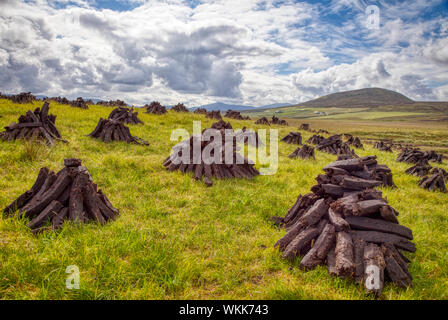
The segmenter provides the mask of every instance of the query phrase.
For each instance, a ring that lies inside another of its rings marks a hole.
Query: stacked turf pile
[[[288,135],[280,140],[290,144],[296,144],[301,145],[302,143],[302,137],[300,133],[298,132],[290,132]]]
[[[237,153],[238,149],[236,141],[236,137],[230,124],[220,120],[212,125],[211,129],[215,129],[221,132],[221,141],[215,141],[211,139],[207,142],[203,137],[205,129],[200,136],[193,136],[186,140],[174,146],[172,153],[163,163],[167,170],[172,171],[178,170],[183,173],[192,172],[196,180],[203,178],[204,183],[208,185],[212,185],[211,177],[220,179],[231,178],[251,178],[260,174],[251,161]],[[212,158],[205,161],[202,156],[205,148],[210,151]],[[231,154],[232,160],[230,164],[226,164],[225,157],[226,149]],[[214,161],[217,157],[220,161]],[[215,152],[219,153],[215,157]],[[211,163],[207,161],[212,159]]]
[[[325,140],[325,137],[324,137],[320,135],[316,134],[314,135],[307,140],[307,143],[309,143],[317,145],[321,143],[321,142]]]
[[[255,122],[255,124],[259,124],[270,125],[269,120],[265,117],[263,117],[259,119]]]
[[[328,138],[324,138],[320,136],[316,135],[308,139],[308,143],[313,143],[317,142],[316,149],[327,153],[338,155],[345,155],[356,156],[356,154],[350,147],[347,143],[343,142],[340,135],[334,135]]]
[[[86,101],[84,101],[82,97],[78,97],[76,100],[72,101],[71,101],[70,105],[73,107],[81,108],[84,109],[88,109],[88,105],[87,105]]]
[[[355,137],[349,134],[345,134],[345,135],[347,139],[346,143],[349,145],[351,145],[357,148],[359,148],[363,149],[363,145],[359,137]]]
[[[410,286],[412,278],[408,270],[408,260],[399,250],[415,252],[415,246],[411,241],[413,237],[411,230],[399,224],[397,218],[398,212],[390,206],[380,191],[372,189],[382,184],[375,175],[376,169],[383,170],[383,166],[378,165],[375,156],[332,162],[324,168],[325,175],[319,175],[316,179],[318,184],[312,187],[311,193],[299,197],[286,216],[276,220],[287,228],[287,234],[275,244],[283,253],[283,258],[290,259],[301,255],[300,269],[309,270],[319,265],[326,265],[330,274],[345,278],[352,278],[363,283],[367,291],[380,295],[386,279],[402,287]],[[379,275],[372,287],[372,271]]]
[[[177,112],[189,112],[189,111],[184,104],[180,103],[176,104],[173,108],[172,106],[172,110],[173,110]]]
[[[198,108],[196,109],[195,109],[193,113],[198,114],[207,114],[207,110],[204,108]]]
[[[53,101],[59,104],[63,104],[67,105],[71,103],[71,101],[65,97],[53,97],[48,99],[51,101]]]
[[[304,145],[300,148],[301,147],[298,148],[292,153],[287,157],[291,158],[312,159],[315,159],[315,155],[314,148],[308,145]]]
[[[111,112],[108,118],[125,124],[143,124],[143,123],[138,117],[138,112],[133,112],[133,106],[132,108],[122,107],[118,107]]]
[[[243,127],[239,132],[238,130],[237,135],[238,141],[241,141],[241,139],[244,144],[252,145],[250,146],[258,147],[264,145],[261,141],[259,137],[257,132],[250,130],[249,130],[245,127]]]
[[[392,144],[384,141],[378,141],[374,143],[374,148],[379,150],[382,151],[388,152],[392,152]]]
[[[99,105],[104,106],[110,107],[108,106],[115,107],[127,107],[127,105],[124,101],[117,99],[118,100],[103,101],[99,101],[95,104]]]
[[[0,133],[3,140],[12,141],[16,139],[37,140],[42,140],[49,145],[54,145],[54,140],[66,141],[61,139],[61,135],[55,125],[56,116],[49,114],[49,102],[44,102],[42,109],[36,108],[33,113],[30,109],[25,115],[20,116],[17,123],[14,122],[5,128],[6,131]]]
[[[29,92],[23,92],[21,93],[16,95],[12,95],[8,97],[12,102],[21,104],[30,103],[31,103],[36,100],[36,97]]]
[[[128,127],[121,122],[114,120],[108,119],[104,119],[100,118],[99,122],[93,132],[88,135],[89,136],[100,139],[102,141],[109,143],[112,141],[120,141],[144,145],[148,145],[148,142],[141,139],[135,136],[132,136]]]
[[[17,216],[31,219],[27,226],[35,233],[52,228],[57,229],[61,227],[65,220],[69,220],[84,223],[91,220],[101,223],[116,219],[119,211],[113,207],[108,199],[102,191],[98,189],[87,169],[81,165],[80,159],[65,159],[64,162],[65,167],[60,171],[57,174],[45,167],[41,169],[37,178],[32,188],[20,196],[2,211],[8,215],[12,215],[18,211]]]
[[[326,130],[324,129],[319,129],[317,132],[317,134],[328,134],[330,133]]]
[[[432,168],[429,164],[427,164],[421,165],[417,164],[409,168],[405,171],[407,174],[412,175],[419,177],[424,177],[422,176],[428,175]]]
[[[250,120],[250,119],[247,115],[246,117],[242,116],[240,112],[235,111],[231,110],[228,110],[224,116],[230,118],[238,120]]]
[[[437,162],[442,164],[443,154],[438,154],[434,151],[422,151],[417,148],[405,148],[398,156],[396,161],[401,162],[424,165],[429,163],[427,162],[429,161]]]
[[[445,183],[448,179],[448,174],[444,169],[440,168],[431,168],[428,173],[421,178],[419,182],[419,186],[430,191],[433,191],[438,190],[442,192],[447,192],[446,188]]]
[[[284,120],[282,120],[275,116],[272,116],[271,124],[283,125],[287,126],[289,124]]]
[[[302,123],[299,128],[299,130],[310,131],[310,124],[304,123]]]
[[[219,120],[223,119],[222,118],[220,111],[209,111],[211,112],[206,112],[206,118],[214,119]]]
[[[150,113],[158,115],[164,114],[167,112],[166,108],[156,101],[152,101],[150,105],[146,105],[143,107],[147,109],[146,113]]]

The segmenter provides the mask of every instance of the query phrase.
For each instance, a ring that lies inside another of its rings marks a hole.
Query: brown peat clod
[[[170,109],[177,112],[189,112],[189,111],[183,103],[179,103],[177,104]]]
[[[301,145],[302,143],[302,138],[301,133],[297,132],[290,132],[288,135],[281,139],[283,141],[290,144],[296,144]]]
[[[292,153],[287,157],[291,158],[312,159],[315,159],[315,155],[314,148],[306,144],[301,147],[298,148]]]
[[[265,117],[263,117],[259,119],[254,123],[257,124],[270,125],[270,124],[269,120]]]
[[[397,162],[402,162],[415,164],[422,165],[427,165],[429,161],[440,163],[442,163],[443,158],[443,154],[438,154],[434,151],[422,151],[417,148],[404,148],[397,158]]]
[[[283,258],[291,260],[301,256],[300,269],[309,270],[319,265],[326,265],[330,275],[362,281],[367,291],[377,295],[381,294],[385,281],[391,281],[402,287],[410,287],[412,278],[408,270],[408,262],[400,250],[416,252],[415,244],[411,242],[413,235],[410,229],[398,223],[398,213],[388,203],[380,191],[373,189],[386,181],[391,182],[392,178],[384,180],[382,176],[378,176],[378,172],[391,174],[387,167],[378,164],[375,156],[336,161],[324,167],[325,173],[316,177],[317,184],[311,188],[312,193],[299,196],[294,204],[283,218],[276,217],[275,221],[287,229],[286,235],[275,244],[282,253]]]
[[[392,144],[384,141],[378,141],[374,143],[374,148],[379,150],[382,151],[388,152],[392,152]]]
[[[125,107],[119,107],[115,109],[109,114],[109,115],[108,119],[117,121],[126,124],[143,124],[143,123],[138,117],[138,112],[134,112],[134,108],[133,107],[129,108]]]
[[[221,120],[222,118],[220,111],[209,111],[211,112],[206,112],[206,118],[214,119],[217,120]]]
[[[114,220],[118,217],[119,211],[113,206],[105,195],[94,183],[87,169],[81,165],[81,160],[77,159],[65,159],[64,163],[65,167],[57,174],[45,167],[41,169],[33,186],[4,209],[3,213],[9,216],[24,217],[31,219],[27,226],[36,234],[45,230],[58,229],[62,227],[64,221],[68,220],[79,223],[85,223],[90,220],[101,223],[104,223],[110,220]]]
[[[225,113],[224,117],[226,117],[238,120],[249,120],[251,119],[247,116],[242,116],[240,112],[235,111],[231,110],[229,110]]]
[[[68,142],[61,138],[61,134],[55,126],[56,116],[49,114],[49,103],[44,101],[42,108],[36,108],[34,112],[30,110],[24,115],[20,116],[17,123],[14,122],[5,128],[6,131],[0,133],[3,140],[8,141],[12,141],[17,139],[34,140],[40,140],[51,146],[54,145],[54,141]]]
[[[284,120],[277,118],[279,117],[273,116],[272,116],[271,123],[272,124],[282,125],[286,126],[289,124]]]
[[[144,108],[146,108],[146,113],[149,113],[159,115],[167,113],[167,112],[166,108],[156,101],[152,101],[150,105],[145,105]]]
[[[33,101],[37,100],[35,96],[30,92],[23,92],[21,93],[16,95],[6,96],[4,96],[12,101],[12,102],[22,104],[29,103],[33,103]]]
[[[88,136],[99,139],[104,142],[109,143],[112,141],[120,141],[144,145],[148,145],[149,143],[135,136],[132,136],[128,127],[121,122],[114,120],[108,119],[104,119],[100,118],[99,122],[93,132],[91,132]]]
[[[86,101],[84,101],[82,97],[79,97],[75,100],[70,102],[70,104],[73,108],[74,107],[85,109],[88,109],[88,105],[87,105]]]
[[[213,184],[211,177],[219,179],[244,178],[251,178],[260,174],[254,167],[253,162],[237,153],[239,149],[236,142],[236,136],[230,123],[220,120],[212,125],[211,129],[205,129],[200,136],[193,136],[186,140],[174,146],[171,155],[164,160],[163,165],[170,171],[178,170],[185,174],[191,172],[196,180],[202,179],[209,186]],[[215,136],[219,136],[219,140],[215,140]]]

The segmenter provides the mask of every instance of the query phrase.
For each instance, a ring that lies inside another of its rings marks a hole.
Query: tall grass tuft
[[[45,157],[50,153],[50,148],[49,148],[42,142],[38,140],[34,139],[30,140],[24,140],[23,143],[23,148],[20,157],[21,160],[27,162],[32,162],[43,159]]]

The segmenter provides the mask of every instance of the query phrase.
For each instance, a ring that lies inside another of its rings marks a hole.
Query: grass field
[[[400,105],[389,105],[370,107],[316,107],[300,105],[266,109],[245,111],[243,113],[248,116],[256,118],[263,117],[271,117],[274,115],[291,119],[314,120],[340,120],[384,122],[401,122],[420,121],[443,122],[447,125],[448,115],[448,102],[416,102],[412,104]]]
[[[131,126],[131,133],[150,142],[148,147],[117,143],[105,144],[85,136],[95,128],[99,117],[107,117],[112,108],[92,106],[87,111],[51,103],[50,112],[57,115],[57,125],[68,144],[61,143],[50,149],[17,142],[0,142],[0,208],[4,207],[32,185],[40,168],[46,166],[54,170],[62,169],[63,158],[80,157],[95,181],[121,213],[116,221],[103,226],[92,223],[82,226],[66,223],[60,232],[33,236],[22,221],[6,218],[0,218],[0,298],[5,299],[372,299],[361,286],[350,281],[331,277],[323,266],[306,273],[299,270],[297,261],[291,263],[283,260],[273,245],[286,232],[270,223],[269,217],[284,215],[300,193],[307,193],[324,166],[337,157],[316,151],[316,161],[293,160],[286,157],[296,147],[279,141],[279,169],[276,175],[258,177],[252,180],[216,180],[211,188],[179,172],[167,172],[161,164],[175,143],[168,138],[174,128],[192,129],[192,120],[201,120],[204,129],[214,122],[200,115],[169,113],[161,116],[139,113],[145,125]],[[403,174],[408,165],[395,162],[396,155],[380,152],[367,145],[364,150],[356,150],[359,155],[378,155],[379,162],[392,168],[397,189],[382,188],[390,204],[400,212],[400,223],[413,229],[417,253],[407,255],[412,261],[410,268],[413,278],[413,287],[404,290],[387,283],[382,299],[448,299],[448,194],[428,192],[417,186],[418,178]],[[41,105],[15,105],[0,99],[0,125],[7,125],[29,109]],[[65,268],[70,265],[78,265],[81,276],[81,287],[78,291],[65,289]],[[350,129],[364,131],[362,126],[344,126],[339,122],[328,122],[327,129],[333,132]],[[265,128],[250,121],[229,120],[234,127]],[[298,127],[278,127],[281,137]],[[391,129],[377,124],[366,133]],[[413,128],[394,127],[392,131],[406,133]],[[312,134],[302,131],[305,140]],[[431,134],[442,128],[428,129]]]

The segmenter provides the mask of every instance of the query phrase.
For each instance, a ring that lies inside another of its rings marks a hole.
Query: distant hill
[[[355,107],[371,107],[389,105],[401,105],[412,104],[415,102],[404,95],[397,92],[380,88],[365,88],[365,89],[346,91],[331,94],[296,105],[311,107],[342,107],[346,108]]]
[[[208,111],[220,111],[235,110],[233,111],[248,110],[249,110],[255,107],[251,106],[237,105],[232,105],[220,102],[210,104],[197,107],[191,108],[191,110],[194,110],[198,108],[204,108]]]

